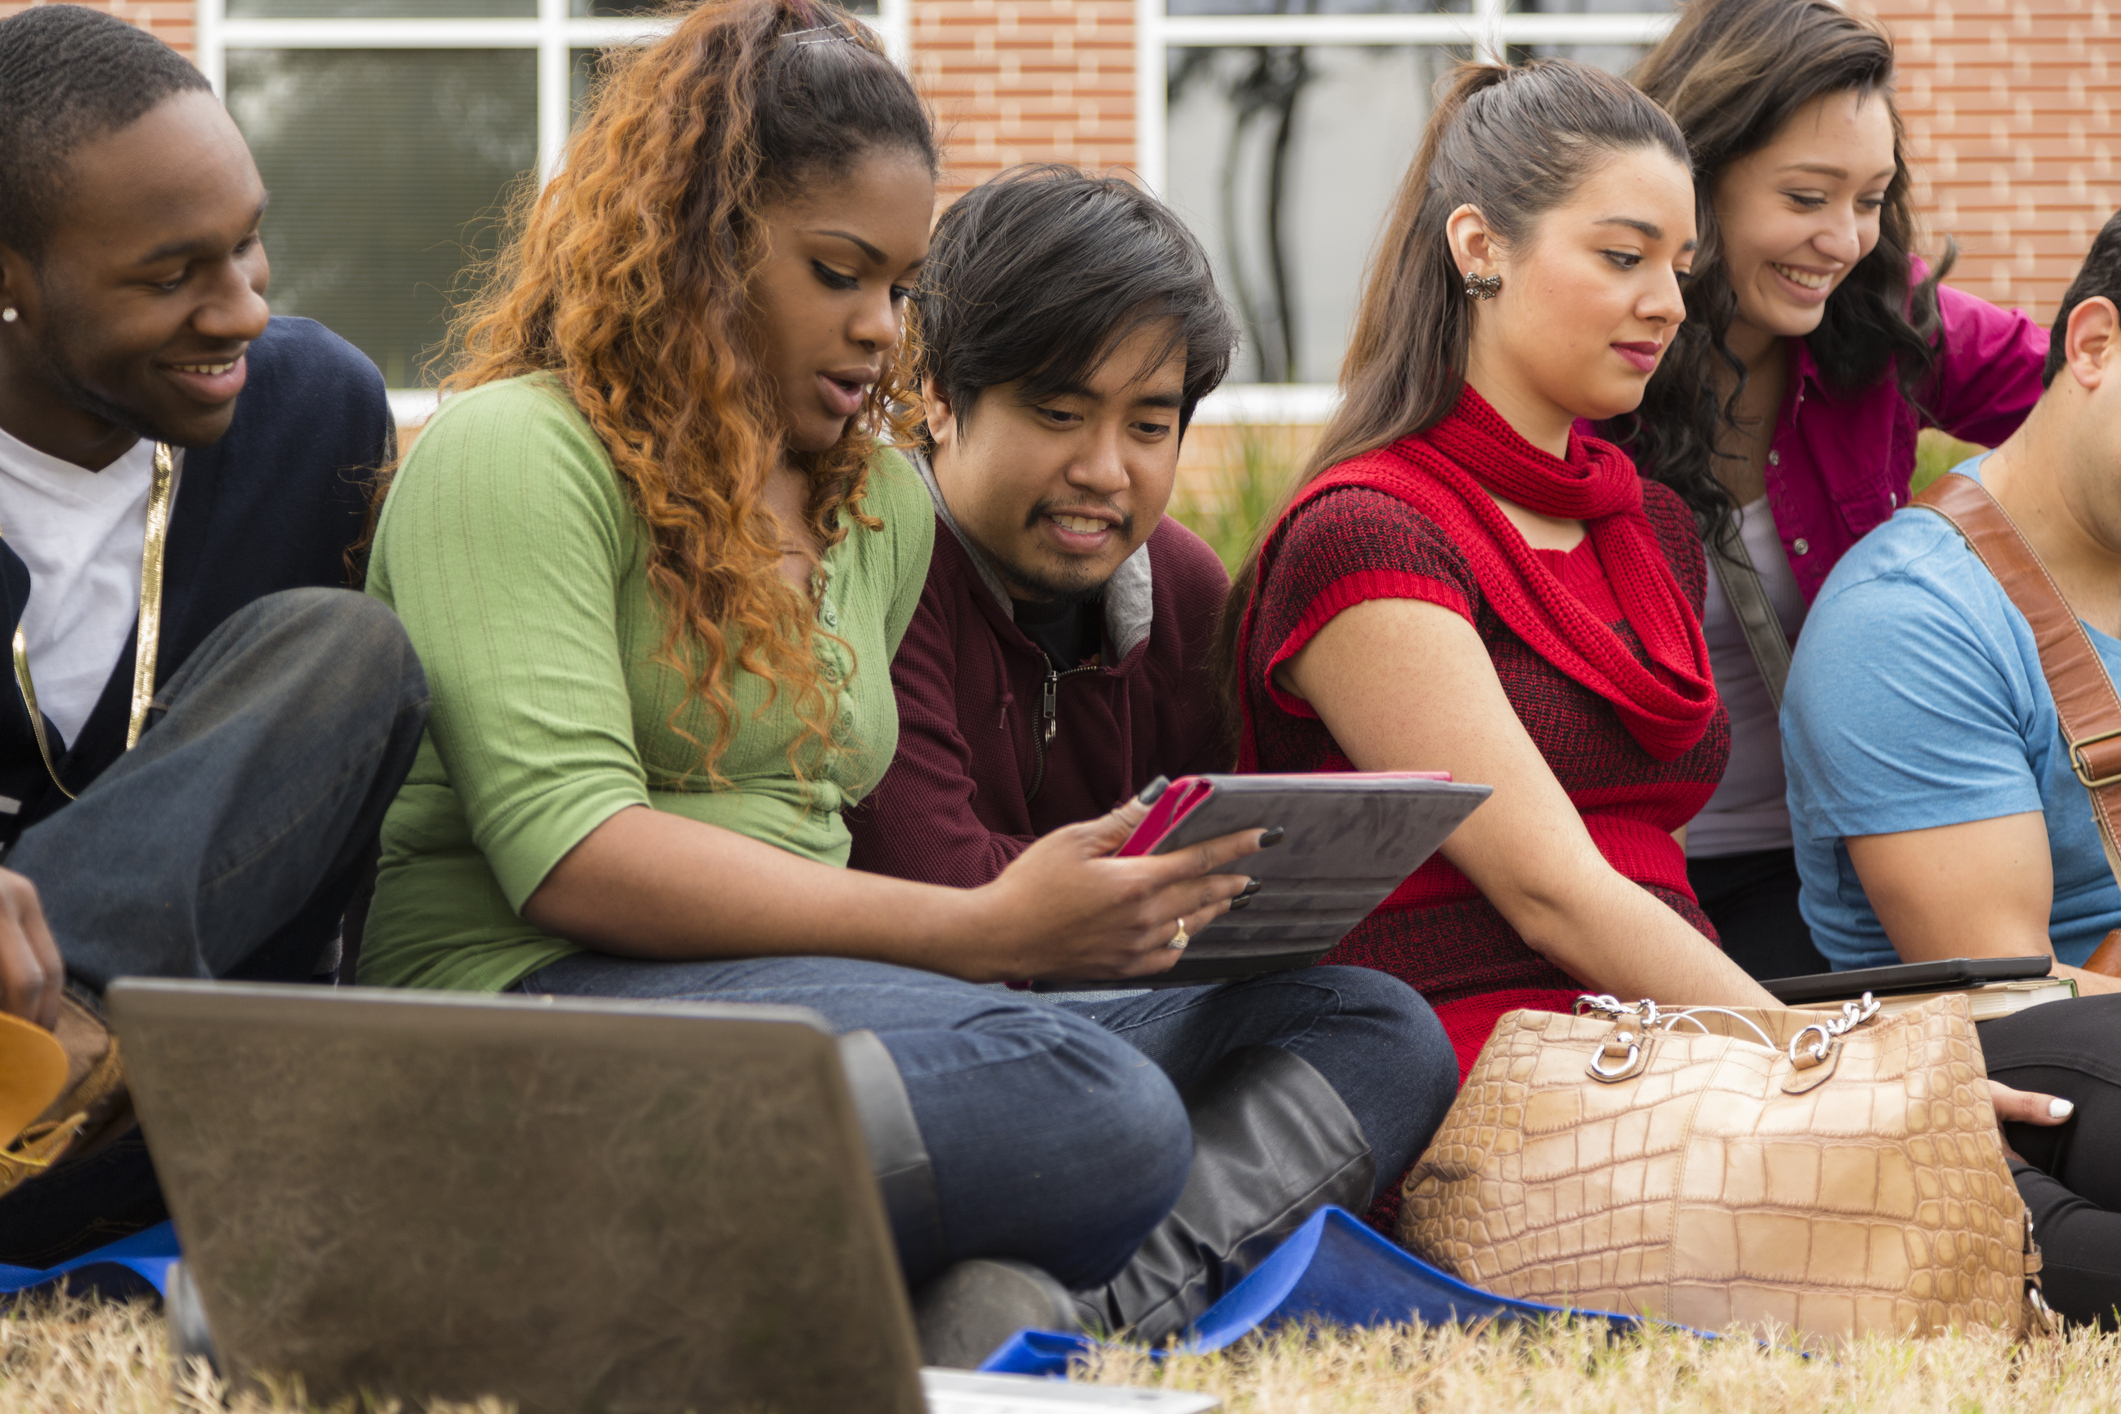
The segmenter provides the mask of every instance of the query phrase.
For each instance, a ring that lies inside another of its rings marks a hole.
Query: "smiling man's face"
[[[209,92],[187,91],[163,101],[134,123],[86,142],[67,157],[64,193],[40,255],[34,260],[12,250],[0,251],[5,303],[18,309],[19,319],[0,327],[0,421],[15,435],[50,454],[97,470],[143,436],[195,448],[225,434],[247,375],[246,346],[266,329],[268,266],[258,232],[266,191],[236,125]]]
[[[1156,322],[1135,330],[1074,385],[1051,397],[1028,402],[1017,383],[984,389],[967,417],[949,406],[932,379],[924,388],[928,428],[935,442],[934,467],[944,501],[961,528],[981,548],[1013,597],[1033,601],[1091,598],[1154,530],[1170,501],[1179,449],[1179,416],[1186,368],[1183,346],[1151,364],[1172,340],[1170,325]]]

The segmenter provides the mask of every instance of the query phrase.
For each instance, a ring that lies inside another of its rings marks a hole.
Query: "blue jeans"
[[[1315,968],[1227,986],[1164,990],[1102,1002],[1093,998],[1050,1001],[878,962],[816,957],[665,963],[583,952],[548,965],[517,984],[526,993],[804,1006],[821,1014],[835,1031],[874,1030],[897,1064],[931,1161],[944,1232],[934,1267],[972,1257],[1010,1257],[1032,1262],[1079,1290],[1113,1277],[1179,1198],[1191,1164],[1191,1131],[1180,1092],[1231,1050],[1254,1045],[1282,1046],[1306,1060],[1332,1084],[1361,1124],[1376,1157],[1379,1185],[1397,1181],[1438,1125],[1456,1090],[1456,1061],[1439,1023],[1416,992],[1385,974],[1362,968]],[[934,1273],[908,1269],[911,1284]]]
[[[121,975],[301,981],[327,966],[350,895],[365,870],[386,809],[411,765],[427,718],[427,687],[416,657],[396,617],[376,600],[345,590],[298,589],[256,600],[221,623],[160,687],[140,742],[57,813],[24,831],[3,864],[33,881],[74,987],[96,994]],[[0,1201],[0,1262],[41,1267],[162,1219],[160,1195],[137,1132],[96,1156],[19,1186]]]

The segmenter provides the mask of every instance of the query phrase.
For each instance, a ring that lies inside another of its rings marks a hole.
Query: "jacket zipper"
[[[1035,765],[1034,779],[1026,796],[1027,802],[1036,798],[1042,786],[1045,772],[1047,747],[1057,733],[1057,699],[1058,685],[1061,678],[1101,670],[1097,665],[1079,667],[1063,673],[1052,667],[1049,661],[1041,690],[1041,706],[1040,727],[1034,737]]]

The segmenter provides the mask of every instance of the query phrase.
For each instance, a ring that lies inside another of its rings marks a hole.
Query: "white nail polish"
[[[2066,1119],[2074,1113],[2074,1106],[2071,1101],[2061,1098],[2053,1098],[2050,1102],[2048,1111],[2051,1118],[2059,1120]]]

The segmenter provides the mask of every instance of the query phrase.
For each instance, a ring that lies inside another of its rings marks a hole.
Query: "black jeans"
[[[1826,972],[1832,968],[1814,946],[1798,906],[1800,883],[1793,850],[1787,848],[1687,861],[1688,880],[1702,908],[1718,931],[1724,952],[1753,978],[1761,980]]]
[[[2048,1303],[2068,1320],[2117,1329],[2116,1307],[2121,1304],[2121,995],[2108,994],[2040,1005],[2008,1017],[1977,1024],[1989,1076],[2015,1088],[2059,1096],[2075,1104],[2074,1117],[2059,1127],[2006,1124],[2005,1140],[2025,1162],[2011,1165],[2021,1194],[2028,1205],[2044,1261],[2043,1285]]]
[[[416,753],[428,712],[426,681],[400,623],[382,604],[347,590],[301,589],[256,600],[218,626],[159,691],[142,740],[61,811],[25,831],[3,862],[34,882],[72,982],[96,993],[122,975],[298,981],[309,979],[333,942],[386,810]],[[44,1267],[162,1220],[166,1213],[138,1131],[90,1159],[29,1181],[0,1199],[0,1263]]]

